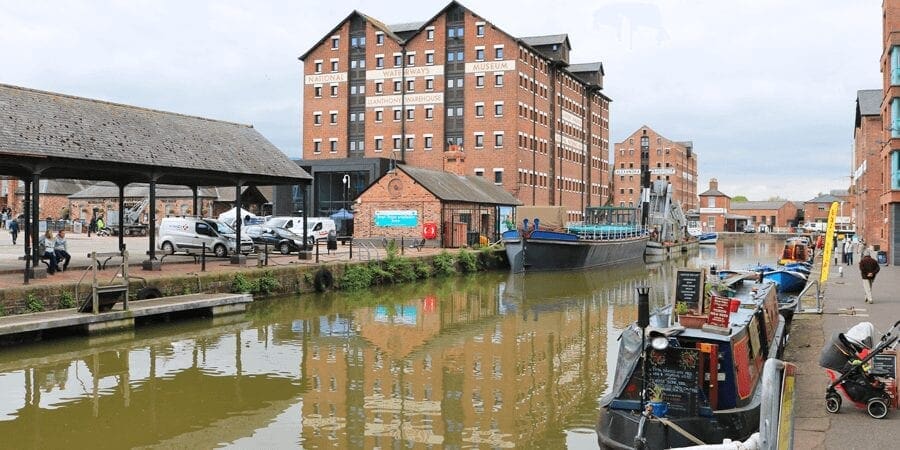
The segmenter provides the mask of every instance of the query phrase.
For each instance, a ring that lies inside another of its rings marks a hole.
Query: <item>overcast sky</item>
[[[461,3],[514,36],[568,33],[573,47],[571,63],[602,61],[606,72],[604,92],[614,100],[611,110],[611,142],[619,142],[644,123],[673,140],[692,140],[699,159],[699,192],[707,190],[709,178],[717,178],[724,193],[760,201],[775,196],[804,201],[821,192],[847,188],[850,171],[856,90],[881,88],[881,0],[725,0],[593,1],[472,0]],[[0,83],[21,86],[254,125],[259,131],[292,158],[300,157],[301,65],[297,58],[355,9],[389,24],[427,20],[449,1],[201,1],[122,0],[118,1],[32,1],[0,0]]]

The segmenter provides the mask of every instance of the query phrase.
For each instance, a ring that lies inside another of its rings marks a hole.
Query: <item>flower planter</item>
[[[707,321],[707,316],[703,315],[691,315],[686,314],[682,315],[679,315],[678,318],[680,325],[686,328],[701,328]]]

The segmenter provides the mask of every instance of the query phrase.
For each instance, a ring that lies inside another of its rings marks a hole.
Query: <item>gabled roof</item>
[[[400,33],[416,31],[423,27],[426,23],[425,21],[418,21],[414,22],[410,22],[398,24],[387,25],[387,27],[391,32],[396,33]]]
[[[251,126],[68,95],[0,84],[0,162],[0,170],[9,175],[29,176],[33,167],[42,167],[41,178],[72,178],[113,181],[146,181],[152,176],[161,184],[206,185],[228,185],[240,180],[248,184],[298,184],[312,178]]]
[[[708,189],[708,190],[702,193],[698,194],[699,197],[710,196],[723,196],[730,199],[731,197],[727,195],[716,189]]]
[[[779,209],[789,202],[785,200],[779,201],[757,201],[735,202],[730,203],[730,210],[775,210]]]
[[[591,72],[589,73],[598,72],[605,75],[605,73],[602,62],[591,62],[585,63],[571,64],[567,67],[568,71],[574,74],[584,72]]]
[[[484,177],[472,176],[462,176],[447,172],[420,168],[407,165],[400,165],[397,167],[442,201],[452,201],[481,204],[502,205],[518,205],[522,203],[501,187],[487,181]]]
[[[403,39],[398,36],[391,28],[380,21],[372,17],[355,10],[353,10],[345,19],[341,21],[312,46],[297,59],[305,61],[308,55],[322,44],[334,34],[339,29],[354,16],[358,16],[370,23],[377,29],[398,43],[402,43]]]
[[[118,198],[119,192],[118,188],[115,184],[107,182],[100,182],[95,184],[69,196],[68,199],[103,199]],[[157,199],[162,198],[192,198],[193,194],[191,189],[183,186],[163,185],[157,185],[155,193]],[[143,183],[135,183],[127,185],[124,191],[124,198],[143,198],[149,196],[149,184]],[[215,189],[198,189],[198,198],[215,198]]]
[[[565,45],[569,51],[571,48],[570,42],[567,34],[556,34],[554,35],[546,35],[536,36],[520,37],[519,40],[528,45],[533,47],[551,45],[555,44],[560,45]]]
[[[817,197],[807,201],[806,203],[824,203],[841,202],[842,200],[834,195],[828,194],[824,194]]]
[[[864,116],[873,115],[880,115],[880,109],[883,97],[883,89],[873,89],[871,90],[859,90],[857,93],[857,106],[860,114]]]

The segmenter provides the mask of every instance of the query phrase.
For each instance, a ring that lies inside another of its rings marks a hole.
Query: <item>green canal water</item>
[[[256,302],[248,314],[214,320],[198,319],[145,326],[132,333],[57,340],[0,351],[0,448],[122,448],[145,447],[206,448],[595,448],[598,400],[610,384],[619,332],[636,318],[635,286],[650,284],[652,302],[660,304],[673,292],[674,268],[715,265],[737,267],[774,260],[781,248],[781,240],[748,238],[705,248],[676,261],[593,271],[518,275],[491,273],[354,294],[307,295]]]

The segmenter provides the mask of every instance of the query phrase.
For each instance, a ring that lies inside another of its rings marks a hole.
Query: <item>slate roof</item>
[[[708,189],[708,190],[698,195],[699,196],[703,197],[704,196],[723,196],[728,198],[732,198],[731,197],[721,192],[716,189]]]
[[[806,203],[824,203],[841,202],[842,200],[834,195],[828,194],[824,194],[817,197],[807,201]]]
[[[570,50],[571,48],[567,34],[556,34],[554,35],[531,36],[525,37],[521,37],[518,39],[530,46],[543,46],[556,44],[561,45],[565,44]]]
[[[99,182],[69,196],[68,199],[99,199],[118,198],[118,187],[114,184],[106,182]],[[156,198],[192,198],[193,194],[191,189],[183,186],[169,185],[156,185]],[[124,194],[124,198],[143,198],[149,196],[149,184],[143,183],[134,183],[125,187]],[[198,189],[198,198],[215,198],[215,189]]]
[[[41,195],[69,195],[80,191],[92,184],[90,181],[61,179],[40,179],[39,191]],[[20,194],[24,193],[24,184],[20,181],[16,189],[16,193]]]
[[[39,162],[46,167],[41,176],[47,178],[72,178],[76,170],[80,179],[109,180],[146,180],[149,172],[156,172],[159,183],[191,185],[230,185],[241,179],[254,184],[297,184],[312,178],[251,126],[61,94],[0,84],[0,162],[0,172],[20,175],[29,173],[27,164]]]
[[[397,167],[442,201],[454,201],[470,203],[500,205],[518,205],[522,203],[501,187],[490,182],[483,177],[473,176],[462,176],[447,172],[426,169],[405,165],[401,165]]]
[[[392,32],[395,33],[402,33],[407,32],[416,31],[423,26],[427,22],[423,21],[418,21],[416,22],[412,22],[397,24],[393,24],[385,26]]]
[[[857,105],[859,114],[864,116],[875,115],[881,115],[881,105],[883,97],[883,89],[873,89],[871,90],[861,90],[857,91]]]
[[[218,202],[235,202],[235,191],[233,186],[226,187],[212,188],[217,194],[216,197]],[[254,186],[259,193],[270,203],[272,202],[274,198],[272,186]],[[246,190],[251,186],[242,186],[241,191],[243,197]]]
[[[777,210],[784,206],[789,201],[783,200],[781,201],[757,201],[735,202],[731,202],[729,209],[732,210]]]
[[[586,63],[570,64],[567,68],[568,71],[572,73],[589,72],[603,72],[603,66],[601,62],[589,62],[591,63]]]

